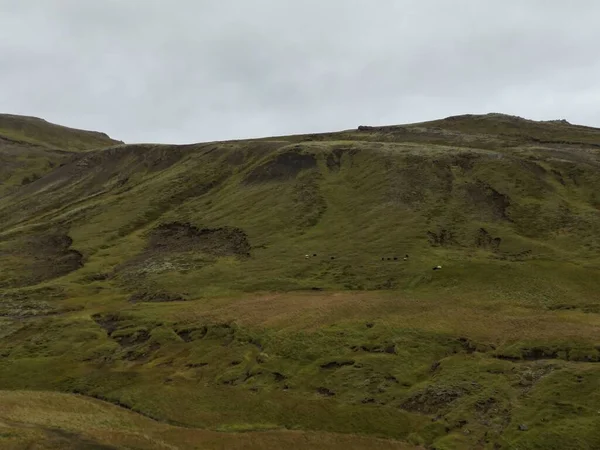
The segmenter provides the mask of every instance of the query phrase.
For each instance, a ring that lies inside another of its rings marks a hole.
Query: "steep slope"
[[[0,314],[4,319],[0,350],[7,363],[0,368],[0,382],[9,389],[49,389],[80,393],[118,403],[155,418],[187,426],[261,429],[265,426],[378,435],[441,448],[561,448],[576,433],[578,449],[600,444],[597,393],[600,320],[600,130],[557,122],[538,122],[494,113],[484,116],[461,116],[420,124],[360,128],[343,132],[188,145],[115,145],[78,154],[43,176],[0,197]]]
[[[7,140],[28,143],[56,149],[78,151],[100,148],[122,142],[112,139],[104,133],[70,128],[50,123],[40,118],[7,114],[0,114],[0,137]]]
[[[143,268],[149,264],[172,266],[167,282],[176,277],[194,297],[210,287],[235,287],[239,290],[321,288],[377,289],[415,285],[426,267],[451,259],[456,270],[482,265],[511,273],[519,260],[596,267],[600,243],[599,150],[592,146],[583,147],[566,144],[521,144],[494,150],[452,146],[453,136],[448,143],[414,144],[410,126],[407,133],[397,126],[382,143],[384,130],[339,133],[317,141],[298,138],[179,146],[147,145],[118,146],[87,153],[0,200],[4,236],[21,248],[21,237],[32,240],[57,233],[68,234],[83,258],[91,260],[100,250],[105,257],[96,261],[119,281],[126,274],[164,285],[160,273],[146,274]],[[202,241],[229,241],[233,235],[210,235],[223,227],[244,238],[244,255],[252,250],[250,258],[231,260],[221,278],[214,276],[215,265],[222,265],[221,255]],[[386,262],[410,253],[410,264]],[[584,129],[574,139],[587,140],[596,132]],[[167,227],[158,238],[151,238],[160,223]],[[178,245],[158,245],[171,239],[177,240]],[[461,282],[472,283],[478,272]],[[316,253],[318,258],[305,259],[303,255]],[[188,284],[202,280],[202,288]]]
[[[74,129],[52,124],[41,119],[29,117],[4,114],[0,114],[0,196],[16,187],[30,183],[58,166],[67,162],[74,152],[82,151],[110,146],[122,142],[111,139],[106,134]]]
[[[3,407],[0,411],[0,445],[3,450],[37,449],[86,450],[113,450],[118,448],[171,449],[230,449],[259,450],[281,445],[300,450],[336,449],[341,448],[395,450],[418,450],[418,447],[380,439],[339,434],[278,430],[268,430],[244,433],[232,432],[216,432],[177,427],[161,423],[122,408],[93,399],[72,395],[44,392],[0,391],[0,403]]]

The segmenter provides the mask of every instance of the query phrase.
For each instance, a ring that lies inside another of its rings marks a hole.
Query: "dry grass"
[[[496,342],[515,340],[528,340],[577,339],[594,342],[600,334],[600,316],[575,310],[567,311],[540,310],[504,303],[494,303],[443,296],[436,298],[420,295],[409,295],[401,293],[378,293],[337,292],[333,293],[299,293],[252,295],[230,299],[218,299],[188,302],[175,308],[171,305],[153,305],[151,314],[163,317],[170,315],[179,322],[200,322],[206,319],[225,322],[234,321],[239,324],[246,326],[309,331],[337,323],[370,320],[395,328],[411,328],[423,331],[466,336],[471,338]]]
[[[74,395],[46,392],[18,391],[0,391],[0,448],[5,449],[87,448],[91,449],[140,448],[156,450],[197,449],[238,449],[291,448],[303,450],[320,449],[356,449],[407,450],[420,448],[399,442],[359,436],[324,433],[280,430],[260,432],[227,433],[176,427],[161,423],[124,409],[96,400]]]

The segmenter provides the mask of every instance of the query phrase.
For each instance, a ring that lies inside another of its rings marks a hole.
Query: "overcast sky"
[[[566,119],[572,122],[600,127],[600,1],[592,0],[331,0],[0,0],[0,112],[38,116],[63,125],[102,131],[127,142],[181,143],[346,129],[356,126],[407,123],[466,113],[504,112],[534,119]]]

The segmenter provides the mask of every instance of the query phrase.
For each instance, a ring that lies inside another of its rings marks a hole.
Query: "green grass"
[[[42,119],[31,117],[20,116],[5,114],[0,114],[0,137],[11,140],[15,140],[27,144],[32,144],[57,149],[78,151],[106,147],[113,145],[123,143],[112,139],[105,134],[97,132],[76,129],[65,127],[50,123]]]
[[[123,143],[112,139],[102,133],[74,129],[55,125],[38,118],[0,114],[0,196],[30,184],[67,162],[73,153],[111,146]]]
[[[54,391],[93,397],[121,406],[108,414],[132,414],[173,427],[187,427],[218,442],[239,445],[233,436],[250,433],[256,448],[279,448],[305,438],[309,449],[312,437],[344,433],[340,446],[379,445],[383,448],[405,448],[398,442],[438,449],[483,448],[597,448],[600,398],[596,395],[600,356],[599,250],[600,246],[600,150],[595,146],[599,130],[492,115],[357,131],[186,146],[133,145],[90,151],[32,183],[7,190],[0,198],[0,386],[9,391]],[[64,423],[36,422],[24,412],[20,419],[4,419],[36,427],[10,426],[22,444],[49,425],[68,430],[72,439],[109,444],[111,439]],[[125,445],[115,424],[114,445]],[[190,449],[192,444],[166,440],[168,444]]]
[[[100,401],[79,396],[39,391],[0,391],[0,444],[3,449],[17,450],[35,447],[41,449],[106,450],[118,448],[139,448],[160,450],[173,448],[184,449],[219,449],[224,447],[234,449],[255,449],[287,447],[310,450],[326,447],[334,449],[351,447],[357,449],[408,450],[416,447],[397,442],[353,435],[279,430],[269,430],[269,426],[238,425],[234,427],[226,427],[221,431],[209,431],[178,427],[167,425]]]

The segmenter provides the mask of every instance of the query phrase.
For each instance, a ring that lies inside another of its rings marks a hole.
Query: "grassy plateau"
[[[124,144],[101,133],[65,128],[31,117],[0,115],[0,448],[13,449],[479,449],[600,449],[600,130],[559,121],[540,122],[499,114],[457,116],[425,123],[361,128],[341,132],[186,145]]]

